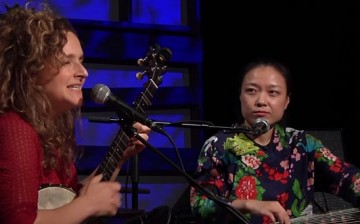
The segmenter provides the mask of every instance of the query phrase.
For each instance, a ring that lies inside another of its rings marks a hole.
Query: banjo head
[[[52,209],[60,207],[68,203],[73,200],[76,196],[76,194],[72,189],[59,185],[51,185],[40,189],[38,192],[38,209]]]

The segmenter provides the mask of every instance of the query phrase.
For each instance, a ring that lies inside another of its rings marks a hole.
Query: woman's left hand
[[[123,154],[123,158],[126,159],[132,156],[137,154],[142,151],[145,147],[145,145],[138,139],[135,136],[129,139],[129,141],[128,146],[124,152]],[[133,124],[133,126],[136,130],[137,134],[146,141],[148,141],[149,137],[149,134],[151,130],[149,127],[142,124],[138,122],[137,122]]]

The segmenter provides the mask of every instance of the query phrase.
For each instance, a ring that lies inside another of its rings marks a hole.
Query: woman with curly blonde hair
[[[82,87],[89,74],[83,64],[84,57],[82,48],[76,32],[67,19],[58,15],[52,11],[48,5],[44,4],[36,10],[28,3],[23,7],[16,5],[12,7],[5,5],[6,11],[0,18],[0,219],[0,223],[6,224],[77,223],[81,223],[91,217],[115,215],[121,203],[121,196],[119,192],[121,185],[116,181],[102,182],[102,174],[96,175],[95,171],[87,178],[78,183],[77,172],[74,162],[77,155],[76,150],[75,123],[80,117],[80,110],[83,100]],[[130,144],[124,153],[116,171],[118,173],[122,161],[144,149],[144,145],[135,139],[131,139]],[[143,138],[147,140],[149,128],[136,122],[134,126]],[[61,193],[61,202],[52,194],[47,194],[46,189],[64,189],[56,193]]]

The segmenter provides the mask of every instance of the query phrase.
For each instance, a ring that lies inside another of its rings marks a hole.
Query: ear
[[[287,96],[285,107],[285,111],[286,110],[290,102],[290,98],[291,97]]]

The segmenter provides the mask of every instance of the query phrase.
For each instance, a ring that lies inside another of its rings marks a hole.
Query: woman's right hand
[[[94,216],[107,216],[111,215],[111,216],[116,214],[121,204],[121,196],[120,191],[121,187],[120,183],[115,181],[109,182],[105,182],[101,181],[102,177],[102,174],[95,176],[82,187],[80,191],[79,198],[83,197],[83,200],[86,200],[88,205],[91,209],[91,213]]]
[[[245,213],[250,213],[255,215],[259,215],[268,216],[273,223],[279,222],[277,223],[281,224],[290,224],[290,218],[286,211],[280,204],[278,201],[267,201],[253,200],[249,200],[235,199],[231,204],[232,206]]]

